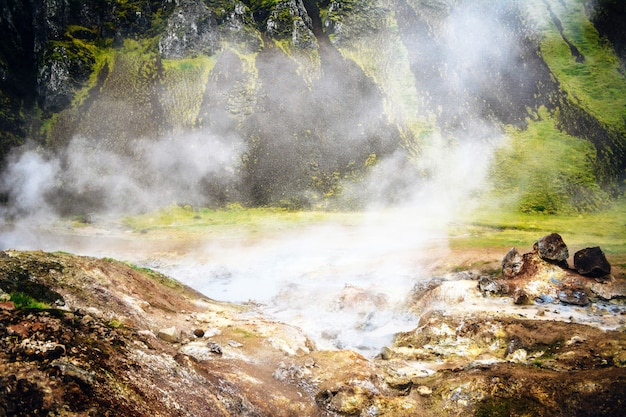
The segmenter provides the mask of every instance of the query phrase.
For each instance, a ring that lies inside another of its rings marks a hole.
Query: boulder
[[[574,266],[579,274],[591,277],[601,277],[609,275],[611,271],[611,267],[600,247],[589,247],[575,252],[574,259]]]
[[[516,248],[512,248],[505,256],[502,261],[502,272],[505,279],[511,279],[518,275],[522,269],[523,263],[523,257]]]
[[[535,243],[534,248],[542,259],[551,262],[559,264],[564,264],[566,265],[569,254],[568,249],[561,236],[556,233],[552,233],[541,238]]]

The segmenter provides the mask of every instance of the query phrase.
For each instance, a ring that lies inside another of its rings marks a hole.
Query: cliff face
[[[136,147],[137,140],[180,140],[181,135],[215,136],[244,145],[233,175],[202,175],[194,180],[201,185],[195,194],[203,205],[239,202],[252,205],[321,206],[341,194],[340,205],[361,205],[363,197],[351,195],[345,183],[358,182],[386,156],[402,154],[405,159],[419,162],[441,135],[451,144],[473,138],[488,142],[505,130],[522,136],[529,126],[548,119],[556,132],[592,145],[579,159],[592,161],[590,166],[579,163],[566,172],[555,167],[564,161],[549,162],[558,185],[549,188],[532,179],[497,171],[498,186],[509,192],[524,185],[542,189],[547,201],[558,201],[550,210],[599,208],[605,196],[618,194],[625,166],[623,93],[626,82],[614,57],[623,55],[622,22],[608,20],[622,9],[611,1],[596,2],[593,7],[582,1],[548,2],[455,2],[426,0],[330,1],[124,1],[89,2],[32,0],[4,3],[0,27],[5,42],[0,48],[2,111],[2,155],[28,138],[60,154],[76,136],[91,141],[91,148],[134,158],[144,150]],[[521,208],[543,210],[548,204],[522,195]],[[73,205],[89,211],[99,204],[90,197]],[[429,167],[421,167],[421,176],[430,176]]]

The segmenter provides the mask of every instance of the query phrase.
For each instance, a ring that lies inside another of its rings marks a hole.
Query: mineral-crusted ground
[[[401,334],[373,360],[347,350],[319,350],[298,328],[266,319],[253,305],[238,305],[214,301],[165,276],[115,261],[57,253],[6,251],[0,255],[0,284],[3,300],[0,306],[0,415],[187,416],[197,415],[226,416],[546,416],[621,415],[626,397],[626,343],[622,276],[590,284],[588,305],[565,304],[557,299],[516,305],[509,294],[481,291],[481,271],[466,271],[441,275],[414,289],[409,307],[422,317],[417,328]]]

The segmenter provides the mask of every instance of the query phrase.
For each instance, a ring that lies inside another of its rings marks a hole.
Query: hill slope
[[[11,178],[24,161],[18,157],[6,160],[7,152],[28,138],[51,153],[60,168],[44,198],[58,210],[85,213],[103,208],[111,198],[110,190],[134,196],[139,189],[150,189],[151,199],[164,203],[279,205],[290,207],[361,207],[375,195],[385,204],[402,202],[414,194],[415,185],[443,175],[457,165],[441,156],[473,149],[463,160],[482,173],[495,152],[496,161],[534,161],[522,166],[542,166],[542,170],[527,173],[516,164],[499,163],[491,175],[512,209],[550,212],[600,209],[611,196],[621,195],[626,165],[626,81],[623,64],[623,22],[612,18],[624,12],[617,1],[598,1],[592,6],[582,0],[517,2],[462,2],[428,0],[326,1],[117,1],[105,2],[15,2],[4,6],[0,27],[6,40],[0,51],[2,75],[1,155]],[[17,201],[16,190],[5,184],[4,200]],[[125,209],[149,205],[144,197],[121,206]],[[558,147],[557,156],[546,157],[545,148]],[[532,133],[537,142],[524,140]]]

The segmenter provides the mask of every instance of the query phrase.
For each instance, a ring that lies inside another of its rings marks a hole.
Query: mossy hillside
[[[318,48],[298,48],[294,47],[293,42],[289,39],[274,39],[273,41],[276,46],[282,50],[284,54],[295,62],[297,66],[297,74],[301,76],[306,81],[309,86],[312,86],[315,80],[319,80],[321,73],[321,64],[319,50]]]
[[[595,28],[585,15],[584,0],[566,0],[563,7],[554,1],[553,9],[563,26],[564,34],[576,47],[584,57],[584,62],[579,62],[573,57],[570,48],[562,38],[555,24],[549,20],[542,29],[543,37],[541,43],[541,55],[565,91],[572,96],[577,104],[604,124],[626,135],[626,79],[617,57],[609,42],[601,38]]]
[[[535,120],[528,120],[528,126],[524,130],[508,127],[507,134],[509,141],[496,152],[492,168],[492,177],[493,194],[506,209],[513,211],[546,213],[548,214],[599,211],[609,203],[610,198],[598,185],[594,172],[596,153],[592,144],[585,140],[568,135],[557,129],[555,119],[544,109],[540,109]]]
[[[326,18],[342,25],[341,34],[335,37],[335,43],[342,55],[356,63],[366,75],[372,79],[383,92],[383,109],[389,123],[396,125],[401,133],[407,147],[418,154],[420,146],[419,139],[425,130],[430,130],[430,123],[420,115],[420,109],[414,76],[410,68],[407,50],[398,33],[398,24],[388,1],[379,1],[373,5],[355,1],[334,10]],[[368,23],[368,29],[365,33],[361,32],[365,19]]]
[[[159,94],[160,101],[167,125],[182,129],[195,127],[197,121],[208,80],[211,71],[215,65],[217,56],[199,56],[199,57],[176,60],[162,60],[163,73],[160,78],[165,94]]]

